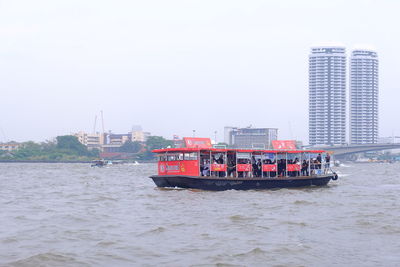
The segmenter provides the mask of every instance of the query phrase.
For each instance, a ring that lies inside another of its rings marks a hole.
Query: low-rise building
[[[101,150],[101,147],[104,143],[104,135],[100,133],[89,134],[82,131],[79,132],[72,135],[76,137],[77,137],[79,142],[88,147],[88,149],[91,149],[96,148]]]
[[[249,127],[245,128],[231,127],[225,127],[224,142],[231,147],[236,148],[255,148],[266,149],[271,148],[271,142],[278,139],[278,128],[255,128]]]
[[[138,128],[134,128],[132,131],[125,134],[117,134],[110,132],[104,134],[100,133],[91,134],[81,131],[72,135],[76,136],[78,138],[79,142],[86,146],[90,149],[96,148],[102,151],[107,152],[117,152],[119,148],[127,141],[138,142],[145,142],[151,134],[148,132],[144,132]]]
[[[6,143],[0,143],[0,150],[4,151],[8,151],[9,152],[19,150],[17,149],[21,148],[22,144],[15,142],[8,142]]]

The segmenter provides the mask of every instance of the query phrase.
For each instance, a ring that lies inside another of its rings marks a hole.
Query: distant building
[[[378,143],[381,144],[398,143],[400,143],[400,136],[394,136],[390,137],[379,137],[377,140]]]
[[[138,131],[134,131],[130,133],[131,135],[131,140],[133,141],[146,142],[149,136],[151,136],[151,133],[149,132]]]
[[[278,128],[250,128],[252,127],[245,128],[231,127],[229,126],[224,128],[224,142],[228,144],[230,147],[239,148],[261,148],[259,149],[267,148],[271,148],[271,141],[277,140],[278,136]]]
[[[369,50],[354,50],[351,55],[350,72],[350,144],[373,144],[378,142],[378,57],[376,52]]]
[[[120,146],[121,148],[122,144],[117,144],[113,143],[115,144],[103,144],[101,147],[101,151],[104,152],[120,152]]]
[[[79,141],[90,149],[95,148],[99,149],[100,151],[107,152],[119,152],[119,148],[127,141],[136,142],[134,141],[143,142],[147,142],[148,137],[152,135],[148,132],[143,132],[141,126],[132,126],[132,131],[125,134],[116,134],[111,132],[105,133],[99,133],[91,134],[81,131],[72,135],[77,137]]]
[[[151,134],[149,132],[137,131],[132,131],[134,132],[129,132],[126,134],[114,134],[110,132],[107,136],[107,140],[105,144],[120,144],[120,145],[124,144],[127,140],[134,142],[136,141],[141,142],[145,142]]]
[[[3,151],[7,151],[9,152],[17,150],[20,148],[21,148],[22,144],[15,142],[9,142],[7,143],[0,143],[0,150]]]
[[[84,145],[89,149],[97,148],[97,149],[101,150],[101,147],[104,143],[104,135],[100,133],[90,134],[81,131],[72,135],[78,138],[78,141]]]
[[[312,48],[309,57],[309,141],[310,145],[323,145],[346,144],[346,52],[344,47],[332,46],[325,46]]]
[[[132,141],[132,137],[131,133],[125,134],[115,134],[110,132],[107,136],[106,142],[105,144],[117,145],[121,145],[125,143],[127,140]]]

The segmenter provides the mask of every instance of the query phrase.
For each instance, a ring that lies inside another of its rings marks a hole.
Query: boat
[[[109,163],[109,162],[105,160],[100,159],[98,160],[93,160],[91,164],[91,167],[103,167],[111,163]]]
[[[219,148],[212,147],[209,138],[184,138],[185,147],[159,149],[153,150],[158,160],[158,174],[150,176],[158,188],[186,188],[217,191],[228,190],[248,190],[318,186],[325,186],[332,180],[338,180],[338,175],[330,168],[330,164],[316,159],[324,159],[327,152],[323,150],[299,150],[292,146],[291,149],[285,149],[281,144],[279,149],[262,150],[258,149],[241,149]]]

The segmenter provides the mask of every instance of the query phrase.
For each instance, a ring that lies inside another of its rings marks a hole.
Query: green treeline
[[[50,162],[89,161],[100,158],[100,150],[94,149],[88,150],[87,147],[82,144],[78,141],[77,137],[69,135],[64,136],[59,136],[53,141],[49,141],[40,143],[36,143],[31,141],[23,143],[18,150],[10,152],[0,150],[0,161],[35,161]],[[173,142],[165,139],[160,136],[150,136],[146,142],[137,142],[127,141],[120,147],[119,152],[130,153],[132,154],[132,159],[139,160],[155,160],[155,155],[150,151],[157,149],[169,147],[173,147]]]
[[[31,141],[23,143],[20,149],[11,152],[5,151],[0,151],[0,160],[5,161],[46,161],[50,162],[67,161],[90,161],[99,156],[99,150],[88,150],[87,147],[80,143],[75,136],[66,135],[64,136],[58,136],[55,141],[49,141],[40,143],[36,143]]]

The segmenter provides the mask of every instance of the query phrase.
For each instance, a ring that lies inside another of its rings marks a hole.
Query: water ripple
[[[400,164],[385,165],[379,164],[348,165],[338,170],[340,179],[325,187],[290,189],[210,192],[198,190],[156,188],[148,176],[156,171],[156,164],[128,165],[112,166],[108,168],[91,168],[86,164],[0,164],[0,266],[267,266],[400,266],[400,224],[398,219],[400,215]]]

